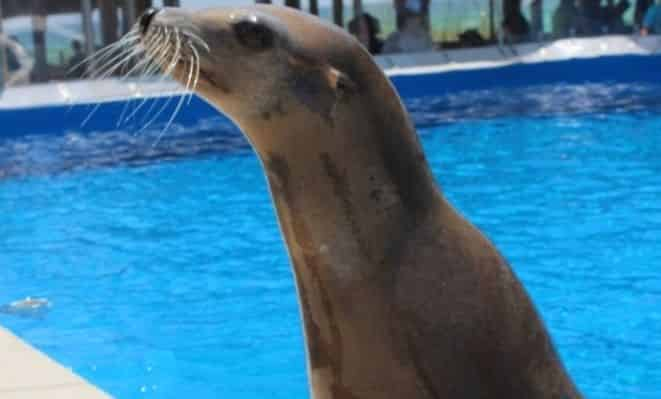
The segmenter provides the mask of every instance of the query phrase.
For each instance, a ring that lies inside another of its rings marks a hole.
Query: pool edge
[[[3,371],[0,375],[0,396],[4,399],[57,399],[61,398],[72,399],[111,399],[112,397],[73,372],[19,338],[10,331],[0,325],[0,367]]]

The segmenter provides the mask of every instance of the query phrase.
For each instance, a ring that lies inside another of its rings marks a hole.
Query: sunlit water
[[[0,323],[118,398],[304,398],[308,395],[298,307],[291,272],[259,165],[242,141],[194,133],[188,141],[175,134],[163,145],[171,150],[151,149],[149,136],[123,141],[121,131],[114,136],[76,138],[75,146],[65,137],[24,138],[0,141],[0,153],[15,155],[0,165],[0,240],[0,305],[30,296],[49,299],[51,306],[43,312],[0,314]],[[661,112],[659,88],[635,87],[578,86],[552,89],[538,88],[409,101],[437,179],[450,200],[495,241],[533,296],[573,377],[587,397],[596,399],[661,398]],[[44,161],[40,155],[66,149],[72,153]],[[73,162],[86,152],[89,156],[84,164]],[[119,149],[111,157],[102,147]]]

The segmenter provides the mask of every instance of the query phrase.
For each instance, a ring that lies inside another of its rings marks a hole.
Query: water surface
[[[240,139],[206,152],[204,142],[219,143],[220,137],[190,132],[190,137],[172,135],[169,150],[146,152],[151,147],[148,135],[129,145],[111,138],[82,137],[87,149],[43,162],[42,155],[67,146],[65,137],[27,138],[0,142],[0,152],[13,155],[8,146],[25,146],[36,156],[0,163],[6,177],[0,181],[0,305],[28,296],[49,298],[53,305],[47,313],[25,317],[0,313],[0,323],[118,398],[304,398],[308,395],[298,307],[291,273],[259,163]],[[564,95],[543,96],[543,88],[408,101],[419,125],[424,147],[440,186],[452,202],[495,241],[526,286],[547,323],[565,363],[586,397],[597,399],[658,399],[661,394],[661,161],[661,108],[657,88],[635,87],[579,86],[555,88]],[[121,156],[108,158],[96,140],[103,140]],[[86,164],[63,167],[85,152],[89,154]]]

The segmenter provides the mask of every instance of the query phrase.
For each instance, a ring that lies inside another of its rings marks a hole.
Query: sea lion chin
[[[292,261],[304,327],[311,391],[314,399],[455,398],[580,398],[578,391],[567,374],[528,295],[508,265],[488,239],[458,213],[443,197],[433,178],[414,129],[396,91],[365,49],[347,33],[314,17],[288,8],[262,5],[190,12],[170,8],[151,13],[142,18],[142,43],[153,58],[159,55],[154,49],[161,39],[173,41],[174,63],[163,68],[185,86],[194,86],[196,92],[235,121],[253,146],[264,167],[282,231]]]

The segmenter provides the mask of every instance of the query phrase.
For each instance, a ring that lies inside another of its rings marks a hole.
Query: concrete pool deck
[[[0,398],[9,399],[111,399],[111,397],[83,379],[18,338],[7,330],[0,327]]]

